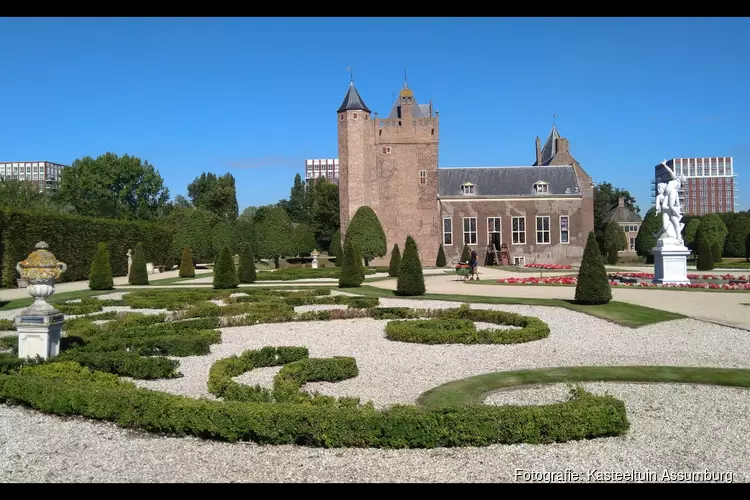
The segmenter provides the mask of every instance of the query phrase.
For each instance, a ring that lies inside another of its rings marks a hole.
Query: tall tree
[[[73,208],[67,204],[61,203],[53,196],[41,191],[30,182],[11,179],[5,180],[0,178],[0,208],[27,210],[41,212],[72,212]]]
[[[287,206],[285,207],[292,222],[299,223],[306,223],[310,221],[310,214],[308,210],[307,196],[308,194],[305,184],[302,180],[301,175],[297,173],[294,179],[294,183],[290,195]]]
[[[657,215],[654,206],[646,214],[642,222],[637,236],[635,242],[636,253],[640,256],[645,257],[647,263],[653,263],[653,257],[652,250],[656,244],[656,235],[661,227],[661,217]]]
[[[137,157],[127,155],[119,156],[113,153],[107,153],[96,158],[88,156],[75,160],[71,166],[66,169],[60,180],[59,198],[73,206],[76,212],[81,215],[107,218],[153,220],[163,211],[169,201],[169,191],[164,185],[163,179],[151,164]]]
[[[255,206],[249,206],[245,208],[244,208],[238,217],[238,219],[249,219],[251,222],[254,218],[255,213],[258,211],[259,207]]]
[[[718,243],[719,247],[723,248],[728,232],[726,225],[717,214],[709,214],[701,217],[701,223],[696,234],[696,245],[698,248],[700,253],[704,247],[701,242],[705,241],[708,245],[709,250],[714,243]]]
[[[214,173],[208,172],[204,172],[188,185],[188,195],[195,207],[204,209],[214,213],[221,218],[235,220],[238,216],[238,205],[236,195],[236,189],[235,180],[232,174],[228,173],[218,177]]]
[[[385,234],[381,224],[377,216],[370,206],[363,205],[358,208],[351,220],[345,238],[352,238],[354,242],[361,252],[367,266],[372,259],[384,256],[387,252],[387,243]]]
[[[256,257],[270,259],[274,259],[278,268],[278,259],[281,257],[294,254],[295,248],[295,239],[292,224],[285,210],[279,207],[268,209],[265,216],[255,224],[256,248]]]
[[[311,193],[308,197],[311,208],[311,224],[315,231],[317,243],[319,248],[330,248],[331,243],[333,236],[340,228],[339,205],[339,190],[337,185],[320,178],[309,188]]]
[[[733,214],[726,223],[728,232],[724,244],[723,255],[729,257],[745,257],[746,253],[745,243],[750,233],[750,216],[746,213],[739,213]]]

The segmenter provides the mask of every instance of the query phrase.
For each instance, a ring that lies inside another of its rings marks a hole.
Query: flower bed
[[[572,269],[572,266],[567,265],[547,264],[543,264],[528,264],[524,267],[530,268],[534,268],[552,270],[567,270]]]
[[[687,278],[691,280],[750,280],[750,275],[738,275],[726,274],[722,275],[714,274],[687,274]],[[621,272],[619,273],[613,273],[609,274],[609,278],[626,277],[651,280],[654,276],[654,273],[631,272]]]
[[[709,289],[714,290],[745,290],[750,291],[750,283],[729,284],[709,283],[667,284],[658,284],[647,281],[632,283],[625,283],[610,279],[610,286],[616,287],[671,288]],[[521,285],[564,285],[573,286],[577,284],[577,277],[573,276],[567,276],[563,277],[541,277],[519,278],[504,278],[496,280],[498,284]],[[652,279],[654,275],[646,273],[628,273],[618,275],[623,276],[645,279]],[[614,276],[610,274],[610,278]]]

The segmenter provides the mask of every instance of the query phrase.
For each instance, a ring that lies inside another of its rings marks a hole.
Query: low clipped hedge
[[[89,352],[72,350],[64,352],[58,357],[56,361],[71,361],[76,362],[91,369],[139,379],[160,379],[181,377],[181,374],[176,370],[179,366],[179,361],[163,357],[142,357],[139,353],[118,351],[108,352]]]
[[[546,338],[550,331],[548,325],[540,319],[508,312],[480,309],[471,309],[466,304],[458,308],[436,311],[434,319],[404,320],[390,321],[386,326],[386,338],[396,341],[429,344],[501,344],[522,343]],[[519,327],[519,329],[477,329],[474,323],[476,321]]]
[[[596,396],[582,391],[575,398],[565,402],[541,406],[467,406],[424,408],[408,405],[398,405],[382,411],[367,406],[359,407],[327,405],[226,402],[184,397],[140,388],[111,374],[91,370],[71,361],[24,367],[16,375],[0,375],[0,402],[25,404],[43,412],[66,416],[75,415],[113,422],[120,426],[155,432],[236,441],[252,441],[262,444],[292,444],[322,447],[426,448],[460,446],[484,446],[496,443],[548,443],[618,435],[629,429],[624,403],[610,396]]]

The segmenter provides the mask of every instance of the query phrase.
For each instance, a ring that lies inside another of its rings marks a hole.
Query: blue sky
[[[534,162],[534,137],[547,138],[556,112],[559,132],[570,140],[571,152],[597,182],[607,181],[632,192],[644,212],[649,202],[653,167],[663,159],[682,156],[733,156],[739,176],[740,209],[747,209],[750,202],[743,180],[750,157],[750,94],[747,89],[750,18],[41,18],[4,18],[0,20],[0,69],[0,161],[44,160],[69,164],[78,157],[112,152],[140,156],[156,166],[173,195],[186,193],[186,184],[206,170],[236,176],[239,207],[272,203],[288,196],[295,173],[304,173],[305,158],[337,158],[336,111],[349,84],[348,66],[354,66],[354,81],[367,105],[384,116],[403,81],[404,67],[418,103],[432,101],[441,118],[440,167],[524,165]]]

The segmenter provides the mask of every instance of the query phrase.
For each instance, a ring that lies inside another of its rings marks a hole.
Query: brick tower
[[[440,241],[440,226],[438,198],[438,163],[439,121],[430,104],[419,105],[406,82],[386,119],[380,120],[377,114],[373,117],[352,82],[338,111],[339,183],[341,232],[343,238],[351,218],[360,206],[369,205],[377,215],[386,234],[388,253],[384,258],[372,261],[376,265],[389,263],[392,246],[397,243],[403,253],[407,234],[416,240],[423,266],[434,266]]]

